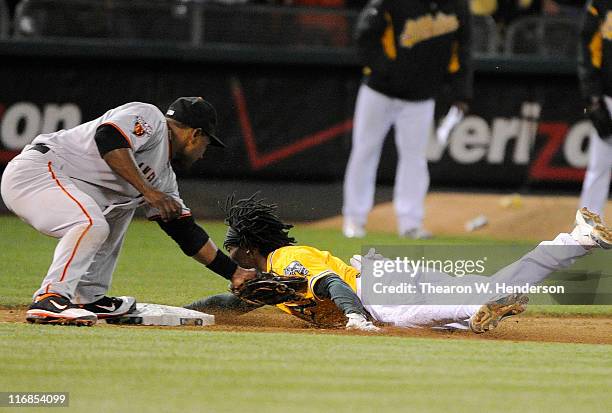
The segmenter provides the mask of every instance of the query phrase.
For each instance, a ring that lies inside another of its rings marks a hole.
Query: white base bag
[[[179,307],[147,303],[137,303],[135,311],[116,318],[112,318],[105,320],[109,324],[136,325],[163,326],[206,326],[215,324],[214,316],[204,313]]]

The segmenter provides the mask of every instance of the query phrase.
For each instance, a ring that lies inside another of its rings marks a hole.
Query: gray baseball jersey
[[[143,198],[134,187],[113,171],[100,155],[94,137],[98,127],[106,124],[111,125],[119,131],[130,145],[137,163],[146,178],[153,187],[168,194],[182,204],[182,215],[189,214],[189,210],[180,198],[175,174],[170,164],[171,152],[171,144],[166,120],[162,112],[154,105],[138,102],[131,102],[108,111],[99,118],[67,130],[63,130],[53,133],[40,135],[34,139],[33,144],[44,144],[50,147],[63,162],[61,171],[72,179],[77,187],[92,197],[100,206],[104,212],[114,208],[134,208],[144,204]],[[158,211],[146,206],[148,218],[158,215]]]

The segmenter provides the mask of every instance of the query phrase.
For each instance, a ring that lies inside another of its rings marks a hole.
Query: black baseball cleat
[[[126,296],[114,297],[105,296],[100,299],[92,303],[80,305],[80,307],[97,315],[98,319],[102,319],[121,316],[134,311],[136,307],[136,302],[135,298]]]
[[[38,295],[26,313],[26,320],[31,323],[42,324],[76,325],[79,326],[91,326],[95,324],[97,320],[97,315],[76,305],[71,303],[69,299],[60,295],[53,293]]]

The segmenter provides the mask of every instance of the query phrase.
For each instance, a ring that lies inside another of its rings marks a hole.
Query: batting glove
[[[376,260],[385,260],[385,257],[378,253],[376,251],[374,248],[370,248],[368,252],[365,256],[357,255],[353,255],[349,260],[352,267],[356,268],[357,270],[361,272],[363,259]]]
[[[346,325],[346,329],[351,330],[357,330],[371,332],[379,332],[380,328],[376,326],[371,322],[366,319],[362,314],[355,313],[347,314],[348,321]]]
[[[605,140],[610,138],[612,134],[612,118],[603,99],[603,98],[595,96],[591,98],[591,102],[587,108],[587,114],[598,134],[601,139]]]

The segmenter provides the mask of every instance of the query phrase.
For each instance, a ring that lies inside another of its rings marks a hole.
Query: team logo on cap
[[[144,120],[141,116],[137,116],[134,123],[134,127],[132,133],[138,137],[142,137],[144,135],[150,136],[152,133],[152,127],[144,121]]]

